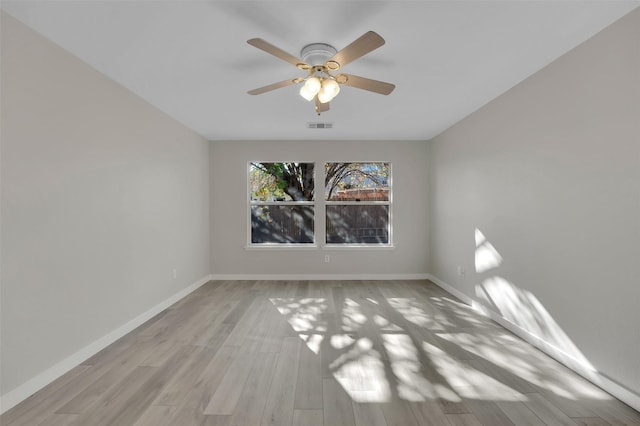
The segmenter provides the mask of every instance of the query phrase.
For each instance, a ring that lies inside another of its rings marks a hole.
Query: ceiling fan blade
[[[254,38],[247,41],[247,43],[253,46],[277,57],[296,66],[301,69],[309,69],[310,67],[308,64],[304,63],[301,59],[297,58],[281,49],[260,38]]]
[[[329,104],[329,102],[323,103],[320,102],[318,96],[316,95],[314,99],[315,103],[316,111],[317,112],[319,116],[321,112],[325,112],[329,110],[330,109]]]
[[[344,78],[337,80],[344,85],[377,93],[387,95],[391,93],[395,89],[395,85],[393,84],[380,81],[357,76],[349,74],[342,74],[338,75],[346,77],[346,81],[342,82]]]
[[[351,62],[367,54],[385,44],[385,40],[379,35],[373,31],[369,31],[341,50],[326,62],[329,63],[337,63],[340,68]],[[331,69],[339,69],[331,64],[327,65]]]
[[[246,92],[251,95],[257,95],[277,89],[285,87],[299,82],[298,79],[290,79],[279,82],[275,83],[255,89]]]

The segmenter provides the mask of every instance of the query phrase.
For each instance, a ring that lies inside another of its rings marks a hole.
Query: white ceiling
[[[209,140],[294,139],[426,140],[433,137],[640,5],[640,1],[523,1],[519,0],[501,1],[343,1],[149,1],[3,1],[1,8]],[[370,29],[385,37],[386,45],[344,67],[344,72],[396,84],[396,90],[388,97],[345,86],[331,105],[331,110],[316,117],[313,106],[298,95],[296,85],[257,96],[247,95],[248,90],[305,74],[293,66],[245,43],[248,38],[260,37],[298,57],[301,47],[314,42],[327,42],[339,50]],[[308,130],[307,122],[333,122],[333,129]]]

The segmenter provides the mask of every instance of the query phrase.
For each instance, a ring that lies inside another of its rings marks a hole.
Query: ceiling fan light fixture
[[[319,78],[317,77],[311,77],[306,80],[305,85],[309,91],[313,93],[314,95],[318,93],[320,91],[322,84]]]
[[[301,88],[299,93],[302,97],[308,101],[311,101],[318,93],[321,90],[322,84],[318,77],[313,76],[308,78],[305,83]]]
[[[329,102],[339,94],[340,88],[337,82],[332,79],[327,78],[322,80],[322,86],[318,94],[318,98],[321,103]]]
[[[299,92],[300,96],[304,98],[305,100],[309,101],[313,100],[316,95],[316,93],[312,93],[307,87],[306,84],[301,87]]]
[[[334,97],[330,92],[324,89],[321,89],[317,96],[320,103],[327,103],[331,101]]]

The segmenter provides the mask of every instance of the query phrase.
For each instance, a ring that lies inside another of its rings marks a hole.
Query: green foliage
[[[265,172],[263,168],[255,167],[252,163],[250,170],[250,180],[251,196],[253,200],[268,201],[272,201],[278,199],[283,199],[287,197],[283,189],[286,184],[272,174]]]
[[[313,200],[313,190],[314,186],[313,173],[313,163],[251,163],[250,170],[250,180],[252,199],[262,201],[308,201]]]

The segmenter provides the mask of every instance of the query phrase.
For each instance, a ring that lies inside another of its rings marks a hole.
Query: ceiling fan
[[[249,95],[257,95],[287,86],[304,82],[299,93],[306,100],[315,102],[315,109],[318,116],[322,112],[328,111],[330,101],[340,92],[340,84],[385,95],[389,94],[396,88],[394,84],[379,81],[344,73],[333,74],[349,63],[367,54],[385,44],[385,40],[379,35],[373,31],[369,31],[338,52],[334,47],[324,43],[315,43],[305,46],[301,51],[302,60],[290,54],[260,38],[253,38],[246,42],[251,45],[294,65],[299,69],[308,72],[307,77],[299,77],[286,80],[248,91]]]

